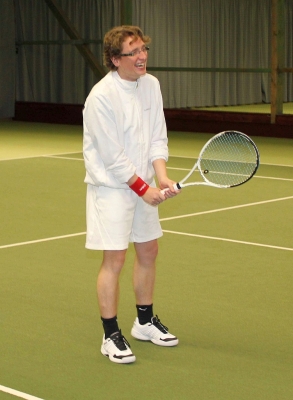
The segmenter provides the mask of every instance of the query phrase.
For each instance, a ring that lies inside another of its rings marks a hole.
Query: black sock
[[[139,321],[140,324],[145,324],[149,322],[151,322],[151,318],[153,317],[153,304],[149,305],[136,305],[137,310],[137,314]]]
[[[115,316],[115,317],[107,319],[102,317],[101,318],[102,321],[105,334],[105,339],[109,337],[112,334],[119,331],[118,323],[117,320],[117,316]]]

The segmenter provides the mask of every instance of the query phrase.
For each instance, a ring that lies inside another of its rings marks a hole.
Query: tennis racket
[[[176,190],[189,186],[198,185],[205,185],[220,188],[230,188],[244,184],[255,174],[259,166],[259,152],[254,142],[246,135],[237,131],[224,131],[212,137],[203,147],[196,162],[190,172],[179,182],[173,185]],[[197,169],[200,174],[203,181],[193,182],[186,182]],[[162,193],[166,192],[169,189],[163,189]]]

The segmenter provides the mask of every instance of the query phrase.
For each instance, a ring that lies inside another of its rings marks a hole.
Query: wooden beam
[[[283,114],[283,106],[284,84],[284,62],[285,58],[284,41],[284,13],[285,8],[284,4],[284,0],[272,0],[272,62],[271,85],[271,123],[276,123],[276,116]]]
[[[69,45],[86,44],[90,44],[92,43],[97,44],[101,44],[104,42],[101,40],[86,39],[76,40],[72,40],[68,39],[70,40],[44,40],[20,41],[16,41],[16,45],[18,46],[29,45]]]
[[[60,7],[55,0],[45,0],[45,1],[52,12],[62,27],[68,35],[72,40],[83,41],[82,37],[73,25],[65,13]],[[86,61],[96,76],[99,80],[103,78],[106,74],[103,66],[99,63],[97,59],[86,44],[74,44],[80,53]]]

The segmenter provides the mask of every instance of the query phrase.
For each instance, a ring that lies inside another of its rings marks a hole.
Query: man
[[[174,182],[167,177],[166,166],[168,155],[166,126],[163,111],[162,98],[159,84],[156,78],[146,73],[146,68],[150,38],[144,35],[140,28],[133,26],[114,27],[104,37],[104,63],[111,71],[94,86],[86,101],[83,113],[84,123],[84,139],[83,146],[86,171],[87,195],[87,228],[86,249],[103,250],[103,259],[97,282],[98,303],[104,330],[101,352],[112,361],[118,363],[131,363],[136,359],[118,325],[117,314],[119,291],[119,276],[125,261],[125,257],[129,242],[133,242],[136,254],[133,273],[133,283],[136,301],[137,315],[130,335],[138,339],[151,341],[155,344],[163,346],[173,346],[178,344],[178,340],[153,314],[153,296],[155,277],[155,262],[158,251],[157,239],[162,236],[157,207],[160,203],[178,193],[173,187]],[[155,186],[154,175],[158,178],[159,189]],[[164,194],[160,193],[163,188],[168,189]]]

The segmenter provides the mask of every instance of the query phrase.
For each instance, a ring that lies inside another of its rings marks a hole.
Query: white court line
[[[43,157],[54,158],[69,159],[74,160],[83,161],[83,159],[62,157],[62,154],[59,157],[57,153],[57,155],[44,155],[40,157]],[[274,164],[266,163],[261,163],[261,165],[265,165],[281,167],[293,167],[293,165]],[[174,156],[170,155],[169,157],[180,158],[188,159],[192,159],[196,160],[198,158],[183,156]],[[184,168],[168,167],[167,165],[167,169],[188,171],[191,169]],[[68,153],[69,154],[77,154],[78,152],[76,153]],[[67,154],[67,153],[63,153],[63,154]]]
[[[205,211],[177,216],[165,218],[160,219],[160,221],[165,221],[183,218],[201,215],[230,210],[235,209],[247,207],[264,204],[287,200],[292,199],[293,199],[293,196],[288,196],[290,197],[286,197],[269,200],[251,203],[244,204],[236,206],[232,206],[230,207],[217,209]]]
[[[69,160],[80,161],[84,162],[83,157],[82,159],[70,157],[66,157],[55,155],[45,155],[40,157],[47,158],[51,158]],[[254,178],[267,179],[274,180],[289,181],[293,181],[293,179],[287,178],[270,177],[255,175]],[[167,169],[174,170],[186,171],[190,171],[190,169],[185,168],[171,167],[167,167]],[[195,172],[195,173],[200,171],[197,170],[193,171]],[[75,154],[77,153],[72,153]]]
[[[20,398],[28,400],[43,400],[43,399],[18,391],[4,386],[0,385],[0,391],[7,393]]]
[[[193,160],[197,160],[198,158],[199,157],[189,156],[173,155],[169,154],[169,157],[178,158],[189,159]],[[261,162],[260,165],[267,165],[274,166],[289,167],[293,167],[293,165],[285,164],[279,164],[265,163]]]
[[[260,165],[260,166],[265,165],[272,166],[289,167],[293,168],[293,165],[283,164],[279,164],[265,163],[261,162]],[[188,159],[197,160],[198,157],[188,156],[172,155],[170,153],[169,157],[179,158]]]
[[[288,181],[293,181],[293,179],[287,178],[270,177],[255,175],[254,178],[267,179],[273,180]],[[48,158],[63,159],[68,160],[81,161],[85,161],[82,159],[74,158],[70,157],[56,156],[51,155],[49,156],[43,156],[41,157]],[[190,169],[185,168],[171,167],[167,167],[167,169],[174,170],[186,171],[190,171]],[[195,170],[195,172],[200,172],[197,170]]]
[[[83,161],[84,163],[84,159],[82,158],[67,157],[55,155],[45,155],[41,157],[46,158],[62,159],[66,160]],[[77,153],[72,153],[75,154]]]
[[[270,177],[269,177],[256,175],[252,178],[268,179],[273,180],[288,181],[293,181],[293,179],[287,178]]]
[[[60,236],[53,237],[35,240],[23,242],[16,243],[5,245],[0,246],[0,249],[4,249],[14,247],[27,245],[39,243],[56,240],[68,238],[85,235],[87,233],[85,232],[78,232],[80,233],[71,234]]]
[[[231,210],[240,208],[253,206],[263,204],[286,200],[293,199],[293,195],[289,197],[287,197],[269,200],[258,202],[245,204],[241,205],[218,209],[183,215],[179,216],[175,216],[166,218],[161,218],[160,220],[161,222],[184,218],[213,213],[218,212]],[[0,250],[3,249],[33,244],[62,239],[68,238],[85,235],[87,232],[78,232],[80,233],[71,234],[60,236],[53,237],[30,241],[16,243],[5,245],[0,246]],[[265,246],[275,248],[281,248],[276,246],[262,245],[259,246]],[[227,238],[222,240],[228,240]],[[250,242],[244,242],[248,244]],[[228,241],[233,241],[232,239]]]
[[[0,162],[3,161],[9,161],[27,159],[42,157],[55,158],[63,158],[62,155],[78,154],[78,153],[82,154],[82,151],[75,151],[73,152],[65,152],[53,154],[43,154],[28,156],[3,159],[0,158]],[[262,163],[261,164],[261,165],[265,165],[281,167],[288,167],[293,168],[293,165],[282,164]],[[169,157],[179,158],[188,159],[192,159],[196,160],[197,158],[198,157],[187,156],[173,155],[169,155]],[[81,161],[83,159],[72,158],[68,158],[70,159],[77,160]],[[177,169],[177,168],[168,167],[170,169]],[[183,167],[182,170],[186,170]],[[178,168],[179,169],[181,169],[182,168]]]
[[[289,181],[293,181],[293,179],[287,178],[282,178],[274,177],[262,176],[256,175],[252,178],[268,179],[275,180]],[[174,170],[188,171],[189,173],[190,169],[184,168],[171,167],[167,167],[167,169]],[[198,170],[195,170],[194,173],[199,172]]]
[[[186,236],[195,237],[214,240],[223,241],[241,244],[245,244],[254,246],[263,247],[281,250],[292,251],[293,251],[293,248],[282,247],[278,246],[262,244],[258,243],[243,241],[236,240],[223,238],[208,236],[196,234],[193,234],[181,232],[167,230],[163,230],[164,233],[168,233]]]
[[[75,151],[77,152],[65,152],[53,154],[42,154],[27,156],[11,158],[3,159],[0,158],[0,162],[6,161],[23,160],[36,158],[45,157],[54,157],[61,158],[62,155],[66,155],[82,153],[79,151]],[[57,156],[60,155],[60,157]]]

